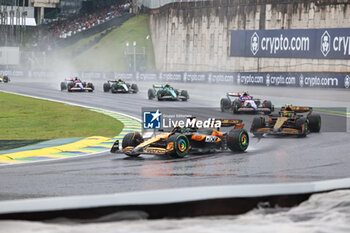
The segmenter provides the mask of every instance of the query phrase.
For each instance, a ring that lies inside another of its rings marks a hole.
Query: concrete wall
[[[155,52],[157,69],[161,71],[229,71],[292,72],[313,72],[317,71],[346,72],[350,71],[350,60],[307,59],[257,58],[229,57],[230,35],[230,30],[300,29],[313,28],[333,28],[350,27],[350,3],[346,0],[318,0],[316,4],[314,1],[258,0],[216,0],[207,2],[185,3],[170,4],[158,9],[151,10],[150,25]]]

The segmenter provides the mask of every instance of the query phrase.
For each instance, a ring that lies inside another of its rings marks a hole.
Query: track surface
[[[50,196],[96,194],[183,187],[215,185],[271,183],[290,182],[300,182],[350,177],[350,161],[348,160],[350,135],[345,129],[349,132],[349,122],[345,126],[346,118],[337,115],[321,113],[323,124],[322,132],[318,134],[312,134],[305,138],[283,137],[284,138],[269,137],[259,140],[251,136],[250,145],[247,152],[242,154],[233,154],[229,153],[194,156],[189,156],[183,159],[174,159],[148,155],[135,159],[127,158],[123,155],[115,155],[108,153],[83,158],[0,167],[0,200]],[[102,92],[102,82],[95,84],[97,90],[93,93],[75,93],[59,92],[58,87],[59,82],[47,83],[47,81],[33,82],[15,80],[7,85],[0,85],[0,90],[9,91],[64,101],[116,111],[140,118],[142,107],[218,107],[219,100],[228,91],[235,91],[248,90],[255,96],[269,99],[276,103],[291,103],[295,105],[308,105],[320,107],[345,107],[350,108],[350,90],[326,90],[255,87],[243,87],[216,86],[193,84],[174,84],[175,87],[187,87],[191,98],[188,102],[160,102],[147,100],[147,90],[152,84],[139,83],[140,93],[133,95],[116,95]],[[254,115],[241,116],[233,118],[242,118],[247,124],[246,128],[250,129],[250,123]],[[218,110],[209,116],[232,117],[232,113],[222,113]],[[206,112],[200,111],[197,115],[205,117]]]

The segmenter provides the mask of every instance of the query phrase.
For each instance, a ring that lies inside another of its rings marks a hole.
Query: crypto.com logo
[[[331,48],[330,42],[331,44],[331,38],[328,32],[326,30],[321,37],[321,48],[320,48],[323,55],[326,57],[330,51],[330,46]]]
[[[251,45],[250,47],[253,54],[254,55],[256,55],[257,51],[258,53],[259,47],[259,37],[257,33],[256,32],[252,35],[251,40]]]

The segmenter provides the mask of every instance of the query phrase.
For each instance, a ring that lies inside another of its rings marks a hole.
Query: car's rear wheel
[[[264,128],[265,126],[265,118],[263,117],[255,117],[252,122],[252,123],[251,127],[250,132],[252,132],[254,136],[258,137],[262,137],[263,135],[263,133],[259,133],[255,131],[261,128]]]
[[[180,94],[180,96],[184,96],[185,98],[181,100],[186,101],[189,99],[189,95],[187,91],[188,90],[182,90]]]
[[[132,84],[131,87],[133,93],[138,93],[139,90],[137,84]]]
[[[3,82],[6,83],[10,82],[9,81],[9,80],[8,76],[4,76],[3,78]]]
[[[225,98],[222,98],[220,101],[220,106],[221,112],[223,112],[228,109],[230,108],[230,104],[231,104],[229,99]]]
[[[274,109],[271,101],[266,100],[262,103],[264,104],[264,108],[266,108],[270,109],[270,112],[265,112],[265,114],[269,114],[274,111]]]
[[[155,98],[154,91],[151,89],[149,89],[148,92],[148,99],[151,100]]]
[[[103,88],[104,92],[109,92],[110,88],[110,84],[108,83],[104,83]]]
[[[93,92],[94,90],[95,89],[93,84],[92,83],[88,83],[87,86],[89,88],[90,88],[92,89],[87,91],[89,92]]]
[[[318,114],[314,114],[310,115],[308,119],[309,119],[309,128],[310,132],[320,132],[321,124],[321,116]]]
[[[182,158],[186,156],[190,148],[189,140],[188,139],[185,135],[181,134],[177,134],[170,136],[168,139],[167,145],[170,145],[168,144],[173,143],[173,147],[174,149],[167,153],[169,155],[176,158]]]
[[[67,86],[65,82],[61,82],[60,87],[61,91],[63,91],[67,89]]]
[[[234,152],[244,152],[248,148],[249,142],[249,136],[246,130],[242,129],[233,129],[229,131],[227,135],[227,145],[230,150]]]
[[[135,147],[144,141],[142,135],[138,132],[134,131],[136,132],[126,134],[123,139],[122,144],[122,148],[124,149],[129,146]],[[136,154],[124,153],[127,155],[131,157],[136,157],[140,155],[141,154]]]
[[[300,134],[297,136],[301,137],[305,137],[307,135],[308,131],[308,122],[306,118],[303,117],[296,120],[296,127],[299,131],[300,129]]]

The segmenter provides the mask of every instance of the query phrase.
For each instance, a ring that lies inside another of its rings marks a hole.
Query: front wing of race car
[[[154,147],[147,146],[145,147],[139,146],[137,147],[129,146],[122,149],[121,149],[119,144],[120,144],[118,139],[113,145],[110,151],[112,153],[121,153],[131,155],[136,154],[134,155],[143,154],[147,154],[164,155],[174,150],[173,143],[171,144],[170,142],[167,147],[168,148]]]
[[[241,112],[245,112],[256,113],[261,112],[267,114],[271,113],[272,110],[268,108],[259,107],[256,109],[255,109],[251,107],[242,107],[240,108],[236,111]]]
[[[70,88],[70,91],[92,91],[94,90],[90,87],[81,88],[79,87],[74,87]]]

